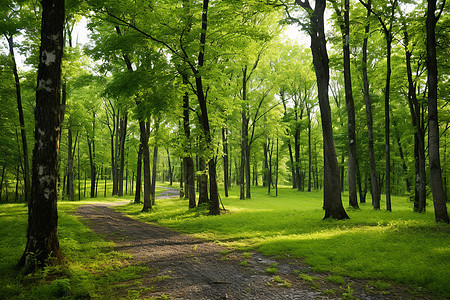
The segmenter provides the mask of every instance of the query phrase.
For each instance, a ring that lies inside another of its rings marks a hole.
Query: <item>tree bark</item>
[[[198,167],[198,172],[201,174],[198,176],[199,190],[199,197],[198,204],[204,204],[209,203],[208,194],[208,177],[206,167],[206,163],[204,158],[200,157]]]
[[[190,116],[189,112],[190,108],[189,99],[189,95],[186,91],[183,97],[183,124],[184,132],[187,142],[186,148],[185,150],[188,154],[183,157],[184,183],[184,197],[189,198],[189,208],[195,208],[196,206],[195,178],[195,171],[194,164],[191,152],[192,144],[191,140],[190,123]],[[188,85],[188,78],[184,71],[182,74],[183,80],[183,84]]]
[[[356,146],[356,138],[355,127],[356,127],[354,103],[352,91],[351,70],[349,36],[350,29],[349,28],[350,21],[349,16],[350,7],[349,0],[344,0],[343,17],[344,21],[341,25],[341,29],[343,48],[344,81],[345,96],[348,120],[348,168],[349,200],[349,205],[357,209],[358,207],[356,184],[356,155],[357,151]],[[342,12],[336,7],[334,8],[340,17]]]
[[[74,163],[73,159],[75,152],[75,150],[73,146],[73,141],[72,130],[69,126],[68,133],[68,144],[67,151],[68,155],[68,159],[67,186],[67,193],[69,200],[74,201],[74,184],[73,186],[74,176],[73,167]],[[76,146],[76,140],[75,142],[75,148]]]
[[[31,196],[28,206],[28,216],[27,239],[25,250],[19,262],[19,266],[23,267],[26,273],[34,271],[36,267],[41,267],[52,262],[60,262],[62,258],[57,233],[58,214],[57,209],[57,188],[58,164],[61,112],[60,102],[61,90],[61,68],[64,42],[63,33],[65,12],[64,1],[52,0],[42,0],[41,42],[37,81],[35,116],[35,145],[33,153],[33,167]]]
[[[421,108],[417,98],[416,90],[416,86],[414,83],[411,62],[412,53],[409,49],[409,37],[406,27],[404,30],[404,38],[406,62],[408,82],[408,99],[412,120],[412,124],[415,128],[414,137],[414,147],[415,169],[415,182],[414,205],[414,211],[419,212],[424,212],[426,208],[426,165],[425,148],[424,144],[425,140],[425,132],[422,120]]]
[[[149,121],[144,121],[139,121],[140,131],[140,136],[142,148],[143,161],[144,177],[144,201],[142,212],[146,212],[152,209],[152,203],[150,193],[151,195],[151,185],[150,162],[150,153],[148,144],[150,132],[150,125]]]
[[[140,198],[141,200],[141,191],[142,181],[141,183],[142,175],[142,160],[143,150],[143,146],[144,145],[140,144],[138,154],[137,162],[136,181],[136,185],[135,194],[134,203],[137,204],[141,203]]]
[[[128,116],[126,112],[125,112],[120,120],[119,133],[119,162],[118,177],[118,196],[123,196],[123,180],[125,163],[125,142],[126,138],[127,122]]]
[[[435,34],[438,17],[435,16],[436,8],[436,0],[428,0],[426,27],[427,49],[428,91],[428,142],[430,174],[430,181],[435,213],[435,218],[436,222],[443,222],[450,223],[446,205],[445,195],[443,189],[439,149],[439,133],[437,97],[438,99],[438,72],[436,54],[436,39]]]
[[[207,108],[207,101],[204,90],[202,77],[199,70],[193,67],[195,78],[197,92],[197,96],[201,112],[200,120],[205,140],[207,152],[212,152],[212,142],[211,133]],[[210,184],[210,215],[220,215],[219,201],[219,197],[216,174],[216,164],[215,157],[209,157],[208,167]],[[203,0],[202,13],[202,28],[200,36],[200,50],[198,56],[198,67],[202,68],[204,64],[205,47],[208,19],[208,12],[209,0]]]
[[[224,191],[225,197],[228,197],[229,177],[229,172],[228,167],[229,169],[228,152],[228,147],[227,130],[225,126],[223,129],[222,127],[222,134],[223,150],[224,178]]]
[[[20,80],[18,73],[17,66],[15,58],[13,36],[5,36],[8,42],[9,47],[9,51],[12,63],[13,73],[15,81],[16,97],[19,116],[19,122],[21,130],[22,150],[24,161],[23,173],[24,181],[24,188],[25,200],[27,203],[30,201],[31,189],[30,170],[29,166],[28,145],[26,138],[26,134],[22,103]]]
[[[310,33],[311,41],[311,48],[313,56],[313,62],[315,70],[318,90],[319,106],[321,114],[323,137],[324,171],[324,204],[325,214],[324,219],[328,218],[345,219],[349,218],[343,206],[340,191],[340,186],[339,171],[334,143],[331,116],[331,112],[328,93],[329,77],[329,65],[324,28],[324,12],[326,4],[326,0],[316,0],[314,11],[307,1],[296,0],[296,3],[300,4],[309,14],[311,25]]]
[[[87,140],[89,153],[90,171],[91,186],[90,187],[90,197],[93,198],[95,197],[96,177],[96,171],[95,148],[95,139],[94,141],[95,133],[95,113],[93,110],[92,114],[93,116],[92,120],[93,132],[92,137],[87,136]]]
[[[158,151],[158,147],[155,143],[153,154],[152,173],[151,187],[150,196],[152,204],[152,206],[155,205],[156,193],[156,183],[157,167]]]
[[[367,70],[368,63],[367,54],[368,37],[370,30],[370,26],[368,22],[365,28],[365,37],[363,42],[362,57],[362,61],[363,83],[364,87],[363,92],[364,96],[364,100],[366,108],[366,114],[368,133],[368,149],[370,169],[371,187],[372,204],[374,209],[380,209],[380,196],[378,179],[378,175],[376,169],[376,165],[374,148],[373,129],[373,122],[371,101],[370,96],[369,83],[368,79]],[[366,19],[369,20],[371,13],[368,9]],[[371,0],[369,0],[368,5],[370,8],[371,4]]]

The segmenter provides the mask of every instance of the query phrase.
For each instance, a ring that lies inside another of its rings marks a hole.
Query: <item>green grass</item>
[[[148,271],[145,267],[128,265],[127,261],[130,255],[114,251],[114,244],[106,241],[91,231],[78,219],[72,215],[77,206],[88,201],[74,202],[63,201],[58,203],[59,215],[59,222],[58,235],[61,248],[67,259],[62,266],[48,267],[41,271],[31,275],[23,276],[16,267],[25,246],[25,238],[27,219],[27,209],[25,204],[6,204],[0,205],[0,276],[0,299],[49,299],[61,297],[72,298],[116,298],[138,286],[137,284],[119,288],[117,284],[140,278],[143,271]],[[112,198],[108,200],[117,202],[118,198]]]
[[[129,205],[117,208],[133,217],[145,222],[153,222],[220,243],[228,247],[244,251],[258,251],[267,255],[277,255],[301,258],[316,271],[332,272],[336,275],[377,280],[391,280],[395,282],[416,285],[426,288],[438,295],[450,297],[450,228],[448,224],[435,224],[432,204],[427,207],[428,213],[420,214],[412,212],[412,204],[404,197],[393,197],[392,213],[384,210],[374,211],[369,203],[361,206],[360,210],[346,209],[351,219],[346,221],[322,220],[324,213],[322,209],[322,192],[298,192],[286,187],[280,189],[278,197],[268,196],[265,188],[256,188],[252,189],[252,199],[238,200],[238,188],[231,189],[230,198],[221,198],[228,212],[220,216],[206,216],[206,210],[201,208],[187,210],[188,200],[181,199],[159,200],[152,213],[140,213],[140,207]],[[344,204],[347,197],[343,196]]]

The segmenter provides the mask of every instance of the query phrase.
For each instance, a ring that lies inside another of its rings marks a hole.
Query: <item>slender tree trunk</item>
[[[37,80],[35,116],[35,147],[33,153],[33,176],[31,196],[28,206],[28,216],[27,241],[24,253],[19,262],[19,266],[24,267],[25,273],[32,272],[37,267],[42,267],[47,264],[61,261],[62,256],[57,235],[57,223],[58,219],[57,206],[57,192],[58,160],[60,131],[61,109],[60,104],[61,66],[64,42],[63,33],[65,12],[64,1],[41,0],[42,9],[40,57]]]
[[[386,209],[391,212],[391,179],[390,144],[390,110],[389,106],[390,90],[391,68],[391,45],[392,39],[390,30],[385,33],[386,37],[387,49],[387,70],[385,90],[385,156],[385,160],[386,168],[385,166],[386,178],[386,185],[385,189],[386,199]]]
[[[427,41],[426,46],[427,50],[428,90],[428,142],[430,174],[430,181],[435,213],[435,220],[438,222],[443,222],[450,223],[450,221],[447,210],[445,195],[443,189],[439,149],[439,136],[438,113],[437,96],[438,98],[438,74],[436,54],[436,36],[435,38],[436,24],[439,19],[435,16],[436,8],[436,0],[428,0],[426,27]]]
[[[158,146],[156,145],[155,144],[153,154],[152,173],[151,189],[150,193],[150,197],[152,202],[152,206],[155,205],[156,194],[156,182],[157,168],[158,150]]]
[[[295,165],[293,157],[292,147],[291,144],[290,137],[288,137],[288,146],[289,154],[291,169],[292,183],[292,187],[293,189],[297,188],[296,174],[295,169]]]
[[[344,0],[344,22],[342,30],[344,72],[345,96],[348,120],[348,167],[349,201],[349,205],[355,208],[358,208],[358,204],[356,186],[356,154],[357,152],[355,126],[356,128],[354,101],[352,91],[350,51],[349,41],[350,23],[349,13],[350,9],[350,0]]]
[[[370,26],[368,22],[365,28],[365,37],[363,43],[362,56],[362,64],[364,91],[363,90],[366,109],[366,113],[368,133],[368,149],[370,168],[371,187],[372,203],[374,209],[380,209],[380,196],[378,179],[378,175],[376,169],[376,165],[374,148],[373,127],[372,107],[371,103],[367,70],[368,63],[367,54],[368,37],[370,30]],[[368,21],[371,15],[370,10],[367,10],[367,19]],[[371,4],[371,0],[369,0],[368,5],[370,8]]]
[[[198,170],[200,173],[198,180],[199,186],[199,197],[198,204],[204,204],[209,203],[208,194],[208,177],[206,167],[206,163],[204,158],[200,157],[199,160],[199,166]]]
[[[198,69],[193,68],[196,84],[197,92],[197,96],[201,112],[201,124],[205,140],[207,151],[212,150],[212,140],[207,107],[207,101],[203,87],[202,77]],[[208,161],[210,186],[210,215],[220,215],[219,197],[216,174],[216,161],[214,156]],[[198,57],[198,67],[203,68],[204,61],[206,38],[208,20],[207,15],[208,12],[209,0],[203,0],[202,17],[202,28],[200,36],[200,49]]]
[[[5,176],[6,164],[6,162],[4,162],[2,168],[2,174],[0,182],[0,201],[1,203],[3,188],[3,184]]]
[[[79,150],[80,148],[80,144],[79,146],[80,141],[78,139],[77,156],[77,164],[78,186],[78,200],[81,201],[81,180],[80,175],[81,177],[80,160],[80,154]]]
[[[150,125],[149,121],[144,121],[139,121],[140,129],[140,136],[142,148],[143,163],[144,175],[144,203],[142,211],[145,212],[152,210],[151,189],[151,185],[150,162],[150,154],[148,142],[150,133]]]
[[[312,184],[312,156],[311,137],[311,112],[309,106],[307,106],[308,122],[308,186],[307,191],[310,192],[311,192]]]
[[[67,193],[69,200],[74,201],[74,189],[73,182],[74,178],[73,167],[73,153],[74,155],[73,148],[73,140],[72,131],[70,127],[69,126],[68,133],[68,143],[67,148],[68,158],[68,162],[67,167],[68,165],[67,178]]]
[[[224,155],[223,154],[224,174],[224,191],[225,197],[228,197],[229,177],[229,172],[228,167],[229,169],[228,152],[228,147],[227,130],[225,126],[224,128],[222,128],[223,151]]]
[[[268,146],[266,141],[263,146],[264,147],[263,152],[264,152],[263,169],[263,186],[267,186],[269,181],[268,174]]]
[[[14,47],[13,36],[9,36],[5,35],[8,42],[9,48],[9,52],[11,59],[12,63],[13,73],[15,81],[16,97],[19,116],[19,122],[21,130],[22,150],[24,161],[23,169],[25,202],[26,200],[27,204],[30,200],[31,190],[30,169],[29,167],[28,148],[28,144],[26,138],[26,134],[24,118],[22,106],[21,90],[20,83],[14,51]]]
[[[325,214],[324,219],[328,218],[345,219],[349,218],[343,207],[340,191],[340,183],[337,159],[334,143],[331,116],[331,112],[328,93],[329,77],[329,63],[326,45],[324,26],[324,12],[326,4],[326,0],[316,0],[314,11],[310,6],[308,1],[304,1],[296,0],[300,5],[305,8],[310,15],[311,29],[310,35],[311,39],[311,48],[313,56],[313,62],[316,74],[319,104],[321,115],[323,138],[324,170],[324,204]]]
[[[92,138],[88,137],[87,135],[87,140],[89,152],[90,170],[91,187],[90,188],[90,197],[93,198],[95,197],[96,177],[96,170],[95,149],[95,139],[94,141],[95,133],[95,113],[94,111],[92,112],[93,116],[92,122],[93,130]]]
[[[412,123],[415,129],[414,136],[414,146],[415,168],[415,184],[414,207],[414,211],[420,212],[424,212],[426,207],[426,162],[424,140],[425,142],[425,136],[422,119],[421,110],[416,93],[416,87],[414,83],[411,62],[412,53],[409,49],[409,37],[406,27],[404,30],[404,38],[406,61],[408,84],[408,97],[410,110],[412,119]]]
[[[358,189],[359,195],[360,203],[364,203],[366,202],[365,199],[366,196],[364,192],[363,193],[362,184],[360,168],[358,161],[358,158],[356,161],[356,176]],[[366,186],[366,182],[365,180],[365,184]]]
[[[273,146],[273,142],[269,141],[271,140],[269,138],[267,141],[267,147],[268,149],[271,148],[268,151],[268,160],[269,158],[268,167],[268,195],[272,194],[271,193],[272,181],[272,160]]]
[[[183,96],[183,123],[184,133],[187,141],[186,150],[185,150],[188,154],[183,158],[184,180],[184,196],[189,199],[189,208],[195,208],[196,206],[195,178],[195,171],[193,159],[191,155],[192,141],[191,143],[190,120],[190,116],[189,112],[190,108],[189,100],[189,94],[186,92]],[[183,71],[182,75],[183,79],[183,84],[187,85],[189,81],[187,76]]]
[[[279,168],[279,140],[277,136],[276,149],[276,177],[275,182],[276,196],[278,196],[278,188]]]
[[[242,99],[243,101],[241,114],[242,118],[241,137],[241,154],[240,177],[240,199],[243,200],[245,199],[245,179],[248,181],[251,179],[249,177],[245,178],[246,173],[247,160],[248,135],[248,126],[247,107],[248,103],[247,94],[247,65],[242,70],[243,74],[243,78],[242,83],[243,83],[242,92]]]
[[[123,196],[123,183],[125,155],[125,144],[127,125],[127,117],[129,116],[125,112],[120,120],[119,133],[119,153],[120,159],[119,157],[120,164],[119,162],[118,177],[118,196]]]
[[[173,172],[171,162],[169,149],[167,147],[166,150],[168,158],[168,165],[169,171],[168,169],[169,181],[169,185],[172,186],[173,182]]]
[[[138,154],[137,164],[136,177],[136,187],[135,194],[134,203],[137,204],[141,203],[141,188],[142,184],[141,180],[142,176],[141,174],[142,170],[142,160],[143,150],[143,146],[144,145],[140,144]]]
[[[294,136],[294,148],[295,164],[294,162],[295,168],[295,180],[297,187],[297,188],[300,192],[302,184],[301,186],[300,164],[301,166],[300,157],[300,129],[296,128]],[[295,121],[298,121],[297,117]]]

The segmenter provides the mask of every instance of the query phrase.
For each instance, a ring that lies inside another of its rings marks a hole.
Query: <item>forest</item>
[[[447,209],[450,190],[450,151],[447,140],[450,118],[449,98],[450,90],[450,4],[444,0],[241,0],[178,0],[174,1],[138,0],[41,0],[5,0],[0,9],[2,38],[0,45],[0,206],[27,204],[26,242],[21,245],[22,256],[15,261],[28,273],[47,265],[50,257],[59,264],[65,258],[58,241],[58,205],[70,205],[89,200],[106,201],[125,199],[133,204],[132,212],[122,207],[118,209],[191,233],[182,223],[172,223],[174,216],[158,219],[165,204],[158,204],[161,187],[179,190],[177,207],[209,217],[233,214],[233,207],[252,208],[258,203],[272,209],[287,199],[299,199],[291,209],[308,207],[314,199],[317,219],[344,220],[358,224],[362,209],[366,217],[379,224],[386,221],[378,212],[411,212],[410,220],[432,220],[444,244],[448,239],[450,221]],[[450,290],[421,283],[434,293],[445,297]],[[444,259],[450,255],[448,244],[441,245]],[[444,281],[450,277],[443,271]]]

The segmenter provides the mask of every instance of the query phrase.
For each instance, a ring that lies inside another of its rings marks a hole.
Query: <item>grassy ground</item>
[[[58,235],[61,247],[67,259],[63,266],[49,267],[35,274],[26,276],[21,275],[16,266],[25,246],[25,238],[27,219],[27,209],[25,204],[0,204],[0,299],[52,299],[61,297],[78,298],[101,298],[116,299],[115,295],[131,295],[133,299],[141,291],[133,290],[133,283],[139,280],[141,272],[146,271],[143,267],[127,265],[129,255],[114,251],[114,244],[106,241],[91,231],[78,219],[73,214],[77,206],[89,201],[74,202],[60,201],[58,205],[59,213],[59,224]],[[117,201],[119,198],[99,198],[100,201]]]
[[[435,223],[431,204],[425,214],[412,213],[411,203],[404,197],[393,197],[393,212],[373,211],[370,204],[362,205],[360,210],[348,210],[351,219],[344,221],[322,220],[322,192],[301,193],[287,187],[280,189],[279,197],[267,196],[265,189],[255,188],[252,192],[253,198],[243,201],[234,196],[222,199],[228,214],[214,217],[206,216],[206,209],[187,210],[187,200],[174,199],[168,200],[157,200],[153,213],[140,213],[141,205],[125,205],[118,208],[131,216],[147,222],[154,222],[244,251],[255,250],[266,254],[302,258],[317,271],[332,272],[337,276],[350,276],[362,278],[389,280],[413,285],[413,290],[422,287],[430,290],[437,295],[450,298],[450,225]],[[0,204],[0,299],[49,299],[61,296],[76,298],[90,297],[97,298],[137,298],[142,291],[137,288],[144,268],[128,265],[128,255],[114,251],[113,245],[92,232],[72,214],[77,206],[86,203],[91,199],[87,199],[80,202],[59,201],[59,237],[62,249],[68,259],[63,267],[51,267],[31,276],[22,276],[15,267],[24,249],[27,213],[25,204]],[[117,201],[116,197],[98,197],[94,202]],[[233,189],[230,195],[238,195],[238,189]],[[134,197],[128,196],[122,199],[129,201]]]
[[[268,196],[264,188],[255,188],[252,192],[252,199],[240,200],[235,196],[222,199],[225,207],[229,211],[225,215],[213,217],[207,215],[204,209],[187,210],[187,200],[174,199],[170,200],[159,200],[152,213],[140,213],[140,207],[133,205],[122,206],[117,209],[143,221],[153,222],[204,238],[214,240],[223,245],[244,251],[255,250],[268,255],[290,256],[303,259],[317,271],[331,272],[335,274],[361,278],[388,280],[413,285],[419,288],[425,288],[440,296],[450,297],[450,225],[435,223],[431,204],[427,207],[428,212],[424,214],[412,213],[412,204],[404,197],[393,197],[393,212],[374,211],[369,203],[361,206],[359,210],[347,209],[351,219],[343,221],[323,220],[322,199],[322,192],[298,192],[286,187],[281,189],[278,197]],[[238,195],[238,189],[233,189],[230,195]]]

